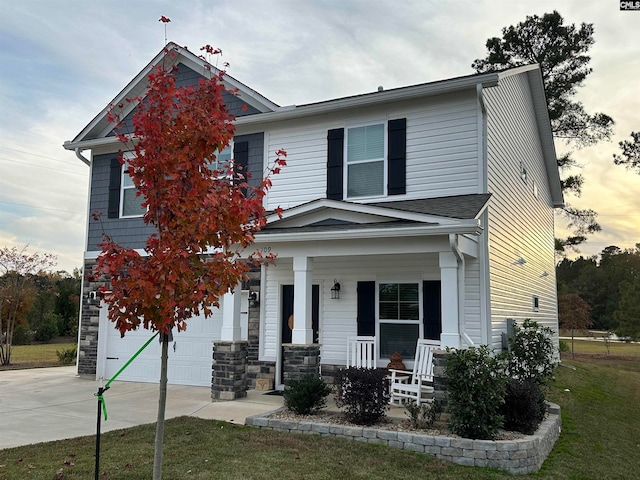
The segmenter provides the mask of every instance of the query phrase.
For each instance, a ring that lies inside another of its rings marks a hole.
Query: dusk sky
[[[523,21],[526,16],[558,10],[567,23],[594,23],[596,43],[590,51],[592,72],[577,96],[589,113],[604,112],[616,121],[613,140],[574,152],[586,179],[582,197],[567,196],[565,200],[575,207],[596,209],[602,230],[581,247],[581,255],[592,256],[611,244],[628,249],[640,241],[640,176],[612,163],[612,155],[619,152],[618,142],[629,138],[631,130],[640,131],[640,12],[621,12],[617,0],[565,0],[526,2],[507,0],[446,1],[416,0],[381,1],[243,0],[100,0],[0,0],[0,223],[0,247],[30,244],[29,250],[57,254],[58,269],[70,271],[81,266],[85,242],[89,168],[61,146],[65,140],[72,140],[165,45],[165,25],[157,20],[163,15],[172,19],[166,26],[166,39],[197,52],[205,43],[223,49],[222,61],[230,62],[229,74],[279,105],[301,104],[375,91],[380,84],[387,89],[472,74],[472,60],[486,56],[485,43],[488,37],[501,36],[501,28]],[[555,148],[560,155],[568,146],[558,141]],[[556,236],[565,235],[560,219],[556,227]]]

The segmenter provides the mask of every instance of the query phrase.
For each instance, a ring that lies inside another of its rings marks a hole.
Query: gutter
[[[83,156],[81,152],[82,152],[80,148],[75,148],[75,151],[76,157],[86,165],[90,167],[91,166],[91,162],[85,157]]]
[[[457,259],[460,266],[458,269],[458,327],[459,333],[468,347],[475,345],[472,339],[467,335],[465,327],[464,309],[465,305],[464,296],[465,290],[464,286],[465,264],[464,256],[458,247],[457,234],[449,234],[449,241],[451,249]]]

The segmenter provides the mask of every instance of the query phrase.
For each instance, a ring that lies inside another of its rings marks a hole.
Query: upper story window
[[[131,153],[125,153],[124,156],[125,162],[122,166],[120,205],[120,217],[138,217],[143,216],[146,211],[146,208],[142,207],[143,197],[136,195],[137,190],[132,180],[127,171],[128,167],[127,159],[132,158],[133,154]]]
[[[346,185],[348,198],[376,196],[385,195],[386,186],[385,123],[380,123],[347,129],[346,154]]]
[[[209,162],[209,170],[222,170],[226,169],[233,156],[233,148],[232,144],[228,144],[223,150],[217,152],[215,159]]]

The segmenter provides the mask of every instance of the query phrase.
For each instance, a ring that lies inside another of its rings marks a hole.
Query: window
[[[209,162],[209,170],[216,170],[218,169],[222,170],[226,168],[232,158],[233,149],[231,144],[228,144],[222,151],[217,152],[215,160]]]
[[[379,196],[385,194],[385,124],[381,123],[347,129],[346,155],[347,181],[347,197],[351,198],[358,197]]]
[[[420,336],[420,314],[419,283],[379,283],[378,300],[379,304],[380,354],[381,358],[389,358],[393,352],[399,352],[406,360],[414,357],[417,340]]]
[[[532,309],[534,312],[538,312],[539,310],[539,297],[535,295],[532,298]]]
[[[125,162],[122,166],[120,213],[120,217],[138,217],[144,215],[146,209],[142,207],[143,197],[136,195],[136,188],[132,180],[127,171],[128,167],[126,160],[132,157],[132,154],[128,153],[124,155]]]

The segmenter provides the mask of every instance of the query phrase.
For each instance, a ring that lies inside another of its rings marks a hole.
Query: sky
[[[527,15],[540,15],[557,9],[567,23],[594,23],[596,41],[590,52],[593,71],[577,95],[589,113],[602,112],[612,116],[616,123],[612,140],[574,152],[586,181],[581,198],[565,197],[572,206],[597,210],[602,230],[581,247],[579,255],[592,256],[611,245],[629,249],[640,241],[640,176],[612,163],[612,155],[619,152],[618,142],[629,138],[630,131],[640,131],[640,12],[619,11],[619,0],[565,0],[526,2],[507,0],[446,1],[418,0],[379,1],[375,0],[95,0],[0,0],[0,248],[29,245],[28,250],[57,255],[57,269],[71,272],[82,265],[85,242],[89,169],[61,145],[74,138],[149,62],[165,45],[165,38],[197,52],[206,43],[222,49],[221,61],[230,63],[229,74],[279,105],[301,104],[375,91],[380,84],[387,89],[471,74],[473,59],[486,57],[486,39],[501,35],[501,28],[523,21]],[[566,234],[560,219],[556,225],[556,237]],[[556,143],[558,155],[567,150],[566,144]],[[164,15],[172,20],[166,26],[157,20]]]

